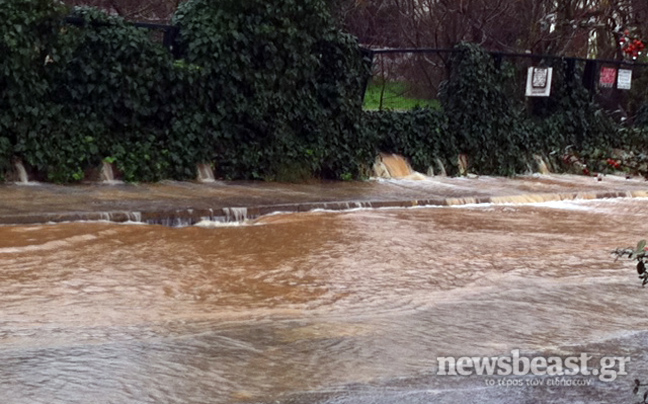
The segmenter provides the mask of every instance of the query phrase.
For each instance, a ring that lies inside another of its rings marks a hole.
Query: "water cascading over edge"
[[[422,180],[426,178],[426,176],[413,170],[405,158],[396,154],[380,154],[376,159],[373,167],[375,176],[379,178],[405,179],[414,180]]]
[[[211,164],[207,164],[203,163],[204,164],[198,164],[197,169],[198,174],[197,181],[203,183],[211,183],[215,182],[215,176]]]
[[[14,167],[16,175],[16,183],[19,184],[28,184],[30,183],[28,175],[25,167],[21,160],[16,160],[14,164]]]

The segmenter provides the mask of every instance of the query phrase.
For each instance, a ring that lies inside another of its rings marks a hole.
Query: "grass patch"
[[[425,99],[411,98],[410,91],[405,83],[399,82],[388,82],[384,84],[384,93],[383,90],[383,83],[371,83],[367,88],[364,100],[364,110],[377,110],[381,109],[381,95],[382,97],[382,110],[409,110],[415,108],[416,106],[436,109],[440,109],[440,102],[435,99]]]

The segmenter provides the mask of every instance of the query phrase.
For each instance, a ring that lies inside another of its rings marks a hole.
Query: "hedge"
[[[2,62],[3,74],[0,78],[0,165],[9,166],[11,156],[17,156],[43,177],[60,183],[82,180],[88,168],[99,164],[103,160],[113,161],[128,181],[154,181],[164,178],[185,179],[194,177],[197,163],[216,162],[218,175],[234,179],[301,179],[313,176],[332,178],[358,176],[363,162],[372,156],[362,126],[362,90],[370,67],[354,38],[338,30],[322,0],[279,1],[233,0],[218,2],[195,0],[181,4],[173,20],[182,29],[178,51],[182,60],[174,61],[171,54],[145,32],[118,18],[90,8],[76,8],[72,14],[87,21],[83,27],[62,26],[62,17],[70,12],[53,1],[37,0],[0,1],[2,21],[0,48],[7,56]]]
[[[580,84],[580,79],[565,80],[566,65],[556,63],[553,96],[543,100],[525,100],[510,94],[511,69],[495,67],[491,56],[477,45],[460,43],[450,61],[451,73],[440,92],[441,109],[418,109],[407,112],[362,112],[362,97],[371,67],[354,38],[336,28],[323,0],[189,0],[179,7],[173,21],[181,30],[174,56],[146,31],[92,8],[67,9],[54,0],[0,0],[0,155],[0,172],[6,172],[17,157],[42,179],[57,182],[79,182],[103,161],[114,162],[126,181],[182,180],[196,178],[196,164],[213,163],[219,178],[301,181],[310,178],[348,179],[365,177],[378,151],[404,154],[418,171],[425,171],[440,161],[454,174],[458,154],[468,155],[471,171],[480,174],[511,175],[528,170],[533,154],[555,155],[569,147],[585,157],[598,162],[615,148],[633,147],[636,153],[646,155],[645,107],[638,107],[637,127],[622,127],[607,116]],[[78,28],[62,24],[63,17],[71,13],[87,22]]]

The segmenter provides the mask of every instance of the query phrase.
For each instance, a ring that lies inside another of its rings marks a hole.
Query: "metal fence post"
[[[586,61],[583,77],[583,84],[585,88],[589,90],[591,97],[595,94],[596,87],[597,73],[597,68],[598,64],[596,60],[591,59]]]

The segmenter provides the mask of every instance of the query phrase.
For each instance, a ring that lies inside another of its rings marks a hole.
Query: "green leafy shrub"
[[[25,152],[25,148],[21,149],[16,147],[19,143],[23,143],[29,138],[44,136],[47,128],[43,126],[43,120],[56,115],[56,108],[46,103],[50,88],[44,72],[46,63],[53,54],[54,42],[61,25],[61,19],[67,10],[59,3],[48,0],[0,0],[0,68],[0,136],[3,140],[0,156],[0,167],[10,165],[9,159],[11,154]]]
[[[440,98],[448,120],[448,134],[455,140],[458,151],[469,156],[472,170],[484,174],[511,175],[525,170],[525,157],[531,152],[526,148],[528,135],[522,124],[523,120],[520,109],[512,104],[503,89],[491,55],[475,44],[463,43],[456,46],[457,52],[451,57],[451,73],[448,80],[441,85]]]
[[[574,78],[566,81],[567,62],[561,61],[554,66],[555,77],[551,98],[531,100],[535,103],[534,114],[535,124],[539,126],[541,136],[536,137],[535,147],[545,150],[558,150],[571,146],[580,150],[610,146],[615,142],[617,128],[603,110],[593,101],[589,92],[582,84],[581,71],[576,69]]]
[[[354,38],[336,29],[323,1],[233,1],[217,3],[199,0],[185,2],[175,17],[183,31],[180,46],[184,60],[177,61],[144,31],[93,8],[76,8],[72,14],[86,22],[80,27],[63,26],[60,21],[67,11],[50,0],[20,0],[4,3],[0,14],[5,20],[0,48],[7,57],[1,63],[0,87],[0,136],[9,140],[11,150],[0,154],[0,165],[8,164],[10,154],[16,154],[51,180],[61,182],[81,180],[85,169],[111,156],[128,181],[151,181],[163,178],[187,179],[195,176],[196,163],[214,161],[222,175],[231,178],[281,179],[294,170],[304,176],[338,177],[350,173],[357,176],[363,163],[370,160],[374,150],[362,127],[361,92],[369,70]]]
[[[357,142],[361,136],[361,92],[364,76],[368,71],[355,40],[337,30],[323,2],[319,0],[264,1],[260,0],[214,2],[206,0],[191,0],[181,5],[173,21],[181,28],[181,52],[187,63],[202,67],[202,99],[206,115],[202,125],[219,173],[227,178],[260,178],[279,179],[288,168],[309,172],[313,175],[336,176],[350,170],[357,173]]]
[[[643,103],[639,108],[637,114],[635,118],[635,125],[639,127],[647,127],[648,125],[648,103]]]
[[[378,150],[385,152],[401,154],[409,159],[414,169],[420,172],[426,172],[429,167],[437,167],[436,158],[440,159],[447,168],[456,165],[457,149],[453,138],[449,137],[447,133],[448,129],[447,118],[443,112],[436,109],[427,109],[418,108],[407,112],[394,112],[390,111],[372,112],[367,113],[367,129],[376,136],[375,143]]]
[[[80,134],[94,138],[94,146],[86,151],[86,164],[98,165],[105,156],[115,156],[118,167],[128,180],[140,180],[153,181],[169,176],[168,164],[162,156],[168,156],[169,148],[167,139],[172,118],[170,90],[175,77],[172,56],[159,44],[155,43],[148,37],[147,32],[128,24],[122,19],[92,8],[75,8],[73,16],[82,18],[86,23],[81,27],[66,27],[59,37],[60,55],[50,66],[48,73],[53,87],[52,100],[56,105],[63,106],[64,115],[76,118],[79,123],[62,133],[59,142],[77,144],[83,153],[83,143],[79,143]],[[138,158],[133,157],[134,150],[153,149],[161,160],[151,159],[151,152],[145,152]],[[62,170],[56,155],[48,156]],[[179,149],[178,154],[187,150]]]
[[[512,84],[523,74],[508,65],[496,70],[491,56],[475,44],[460,44],[451,60],[452,73],[441,87],[441,109],[417,109],[407,112],[362,112],[362,94],[371,68],[354,38],[337,29],[322,0],[223,1],[189,0],[180,7],[174,20],[182,30],[177,52],[183,59],[177,60],[145,31],[91,8],[76,8],[72,14],[86,21],[81,27],[63,26],[60,19],[69,11],[53,0],[0,0],[0,52],[0,169],[6,169],[15,155],[53,182],[81,181],[86,171],[109,157],[128,181],[153,181],[165,178],[184,179],[195,178],[196,163],[214,163],[221,177],[300,181],[313,177],[346,179],[361,177],[379,150],[398,153],[408,156],[416,170],[424,171],[439,159],[448,167],[453,167],[460,153],[468,154],[473,173],[509,175],[526,171],[532,153],[560,155],[570,145],[588,165],[605,167],[605,158],[621,147],[634,149],[627,170],[643,170],[647,154],[644,110],[639,107],[634,127],[619,127],[603,113],[580,83],[580,69],[572,80],[566,80],[570,67],[564,62],[556,62],[552,97],[530,101],[512,93]]]
[[[13,153],[13,149],[12,145],[10,141],[7,137],[0,137],[0,182],[5,180],[4,173],[9,170],[11,163],[11,157]]]
[[[22,0],[9,4],[0,10],[4,22],[0,47],[6,56],[0,63],[0,136],[9,140],[11,150],[0,154],[0,166],[7,165],[11,155],[16,154],[45,177],[56,182],[80,181],[86,168],[99,165],[104,156],[112,156],[128,181],[151,181],[167,178],[187,179],[195,177],[196,163],[204,159],[206,146],[195,134],[203,132],[194,122],[204,119],[204,107],[195,94],[199,69],[174,62],[167,50],[150,38],[147,31],[136,28],[122,19],[91,8],[76,8],[72,14],[86,21],[82,27],[64,26],[60,23],[67,10],[50,1]]]

